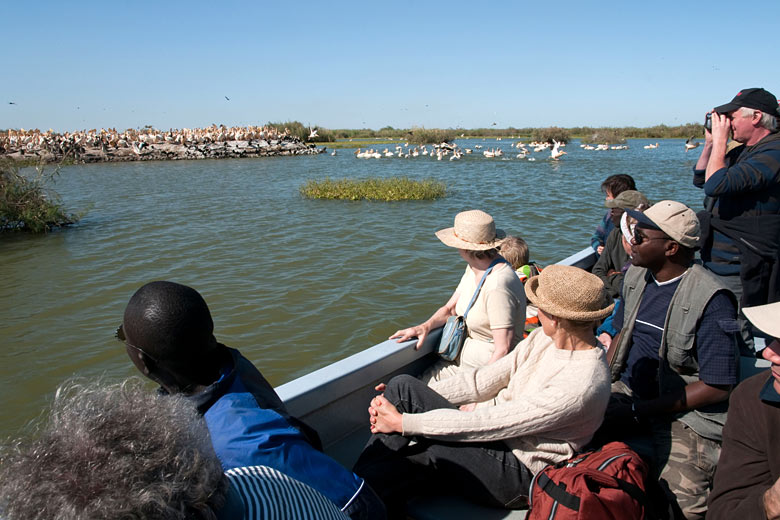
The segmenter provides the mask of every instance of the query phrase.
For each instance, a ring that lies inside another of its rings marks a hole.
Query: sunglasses
[[[635,228],[633,232],[633,241],[635,245],[641,245],[644,241],[657,240],[669,240],[669,237],[649,237],[644,235],[639,232],[639,228]]]
[[[158,361],[155,358],[139,347],[136,346],[127,341],[126,337],[123,330],[123,325],[120,325],[116,330],[114,335],[117,340],[134,349],[140,353],[156,362]]]

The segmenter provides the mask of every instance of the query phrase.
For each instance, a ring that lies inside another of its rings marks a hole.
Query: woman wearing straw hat
[[[496,228],[493,218],[488,214],[478,209],[457,213],[453,227],[437,231],[436,236],[447,246],[457,248],[460,255],[468,264],[457,288],[447,303],[436,311],[428,320],[416,326],[396,331],[390,338],[402,342],[416,337],[418,349],[430,331],[443,326],[449,316],[458,315],[463,316],[485,272],[492,267],[466,317],[468,334],[459,357],[452,363],[441,360],[427,374],[424,379],[439,379],[456,373],[459,367],[473,368],[489,364],[504,356],[522,339],[525,320],[526,304],[522,284],[511,267],[499,254],[498,249],[506,236],[503,230]]]
[[[546,465],[568,459],[589,442],[602,420],[610,395],[610,377],[604,351],[598,345],[593,332],[595,322],[609,315],[613,307],[602,280],[576,267],[553,265],[527,281],[524,292],[538,308],[541,327],[532,332],[516,349],[495,363],[472,370],[463,370],[452,377],[431,383],[430,387],[410,376],[399,376],[376,387],[382,394],[372,399],[369,410],[372,436],[354,468],[384,500],[391,514],[396,514],[411,495],[437,486],[488,505],[515,509],[524,504],[533,475]],[[459,406],[478,402],[474,411],[463,411]]]

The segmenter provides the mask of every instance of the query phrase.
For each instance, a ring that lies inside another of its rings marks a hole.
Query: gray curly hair
[[[143,389],[140,380],[134,378],[118,384],[67,382],[57,390],[48,418],[43,421],[32,438],[12,440],[0,448],[0,516],[7,519],[179,519],[190,518],[211,520],[216,518],[214,511],[224,504],[228,483],[212,447],[207,428],[193,406],[180,396],[158,396]]]

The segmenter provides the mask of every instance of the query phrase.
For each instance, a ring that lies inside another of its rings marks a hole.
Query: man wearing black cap
[[[760,88],[749,88],[739,92],[731,102],[714,108],[710,113],[712,120],[712,131],[705,130],[705,144],[694,170],[694,185],[703,188],[708,198],[706,211],[699,214],[702,227],[702,241],[701,258],[706,268],[716,274],[737,296],[742,306],[754,306],[780,300],[780,272],[778,258],[778,246],[780,242],[780,135],[778,131],[778,99],[769,92]],[[727,144],[730,132],[733,141],[742,145],[728,149]],[[748,344],[752,343],[749,333],[742,333]],[[747,323],[742,318],[743,331]]]

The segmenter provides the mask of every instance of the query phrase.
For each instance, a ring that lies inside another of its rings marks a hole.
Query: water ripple
[[[72,375],[126,377],[134,372],[121,347],[112,337],[129,297],[142,283],[165,278],[197,287],[211,307],[218,339],[243,351],[276,385],[385,339],[393,330],[424,320],[452,294],[465,266],[455,251],[442,245],[433,234],[436,229],[450,226],[457,211],[479,207],[493,214],[499,227],[527,238],[534,260],[546,263],[584,247],[604,210],[600,182],[611,173],[631,173],[650,199],[674,198],[698,207],[702,195],[689,184],[695,156],[684,154],[682,141],[664,141],[657,151],[642,150],[643,141],[633,141],[629,151],[593,153],[570,144],[561,161],[488,160],[470,155],[457,162],[417,159],[357,160],[345,149],[338,156],[83,165],[64,168],[55,187],[70,209],[91,208],[79,226],[40,237],[3,236],[0,251],[3,272],[0,285],[0,392],[6,398],[0,416],[0,432],[9,433],[34,416],[61,380]],[[451,195],[438,201],[391,203],[316,201],[301,199],[297,188],[308,179],[386,177],[436,178],[446,183]],[[485,141],[486,146],[502,146],[509,156],[509,142]]]

